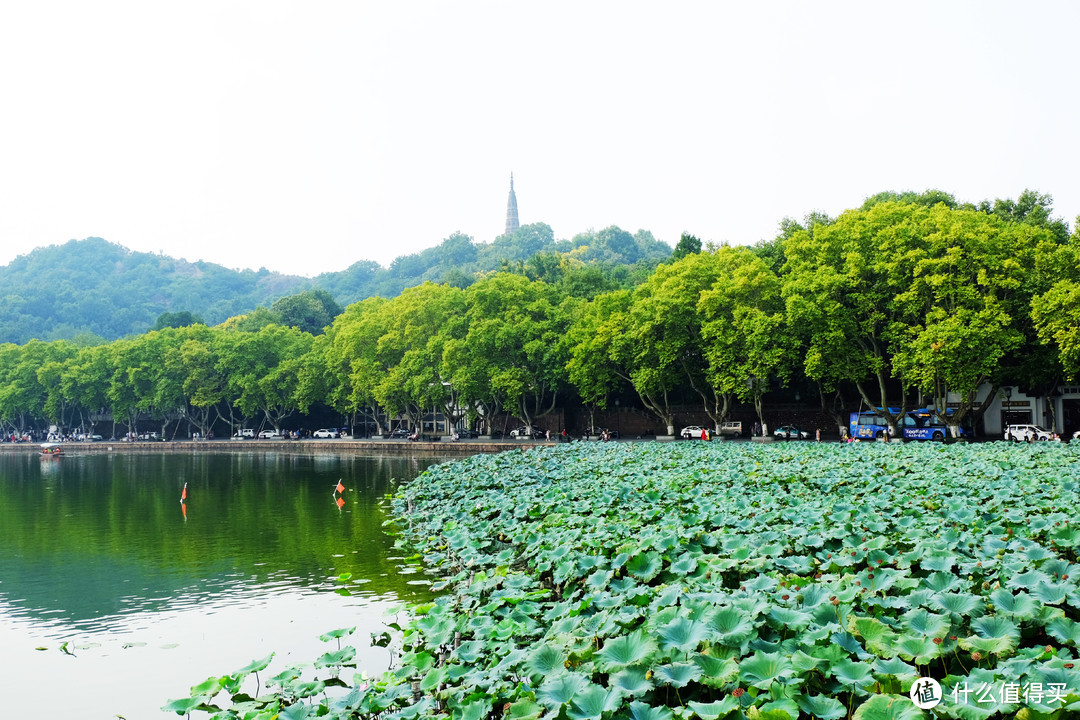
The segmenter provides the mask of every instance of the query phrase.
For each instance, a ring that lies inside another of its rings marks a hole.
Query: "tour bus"
[[[900,428],[903,439],[943,441],[949,435],[949,427],[939,420],[931,408],[919,408],[907,412],[900,422]],[[851,412],[849,420],[849,433],[851,437],[861,439],[873,439],[884,438],[888,432],[888,425],[881,413],[876,411]],[[971,429],[962,424],[959,429],[960,437],[970,437]],[[892,408],[891,413],[899,413],[899,408]],[[951,415],[952,411],[948,409],[947,414]]]

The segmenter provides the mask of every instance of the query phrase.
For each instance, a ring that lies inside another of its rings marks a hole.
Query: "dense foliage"
[[[686,235],[677,259],[658,264],[657,241],[613,228],[558,242],[544,225],[526,226],[486,247],[456,236],[428,259],[398,263],[410,273],[437,257],[457,258],[438,267],[467,273],[454,282],[422,282],[388,299],[372,296],[341,310],[328,290],[306,289],[214,326],[179,326],[179,311],[158,315],[160,330],[98,346],[63,341],[0,345],[0,428],[79,423],[107,414],[130,425],[142,418],[189,421],[204,432],[218,419],[233,424],[256,417],[277,427],[291,414],[322,404],[352,421],[405,417],[414,426],[434,410],[483,430],[508,413],[530,423],[558,408],[581,404],[593,412],[622,397],[653,414],[658,434],[673,434],[676,407],[698,406],[719,426],[737,404],[750,405],[765,424],[764,396],[791,384],[818,395],[840,428],[847,423],[842,411],[857,404],[883,408],[893,430],[920,397],[958,434],[960,423],[979,419],[1006,384],[1041,397],[1080,373],[1080,234],[1049,216],[1049,198],[1025,191],[1019,200],[967,207],[938,191],[916,195],[882,194],[834,219],[812,214],[803,224],[787,220],[776,240],[753,247],[710,247],[700,252],[695,238]],[[477,271],[495,258],[503,262],[504,272]]]
[[[1080,710],[1080,672],[1075,667],[1080,637],[1080,532],[1074,511],[1080,504],[1080,457],[1073,446],[837,444],[761,445],[728,443],[581,445],[480,457],[432,468],[393,501],[402,542],[445,578],[446,595],[418,609],[401,635],[401,662],[381,678],[349,677],[356,650],[349,646],[328,652],[311,666],[293,665],[275,675],[272,690],[256,700],[238,690],[247,671],[208,680],[165,708],[183,713],[199,707],[221,718],[485,717],[664,720],[674,718],[923,718],[906,696],[916,678],[935,677],[946,693],[935,714],[963,719],[1010,716],[1064,718]]]
[[[372,296],[393,297],[409,287],[428,281],[466,287],[484,274],[504,270],[559,284],[567,294],[580,295],[639,281],[658,263],[671,258],[671,247],[653,238],[646,230],[633,235],[616,227],[579,234],[571,240],[555,240],[548,225],[528,225],[485,245],[458,233],[419,254],[400,256],[386,269],[371,261],[360,261],[345,270],[325,273],[313,279],[267,271],[233,270],[208,262],[190,262],[157,254],[133,252],[95,237],[34,250],[0,268],[4,312],[0,316],[0,342],[24,343],[32,339],[47,340],[87,337],[109,340],[174,324],[178,313],[194,314],[212,325],[261,308],[246,329],[256,329],[272,321],[317,333],[347,304]],[[163,314],[169,314],[163,325],[154,321]],[[326,297],[312,297],[311,291],[321,291]]]
[[[0,284],[4,310],[0,317],[0,341],[24,343],[32,339],[47,340],[93,336],[109,340],[149,330],[162,313],[189,311],[214,324],[305,288],[308,281],[267,271],[231,270],[212,263],[190,262],[156,254],[133,252],[95,237],[50,247],[36,249],[0,268]]]

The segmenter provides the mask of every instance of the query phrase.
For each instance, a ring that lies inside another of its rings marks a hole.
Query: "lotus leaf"
[[[261,660],[254,660],[246,666],[236,671],[233,675],[245,675],[260,672],[268,667],[273,658],[276,653],[272,653]]]
[[[952,591],[958,588],[960,581],[956,576],[946,572],[933,572],[923,580],[924,585],[932,591],[943,593]]]
[[[1080,647],[1080,622],[1077,622],[1063,616],[1060,616],[1055,618],[1046,625],[1046,632],[1053,637],[1062,643],[1071,645],[1075,647]]]
[[[646,664],[650,662],[658,650],[657,643],[642,630],[638,630],[627,635],[609,640],[597,654],[598,663],[601,670],[606,670],[638,664]]]
[[[881,657],[891,657],[894,653],[893,646],[897,640],[897,634],[883,623],[875,618],[857,617],[853,615],[849,617],[848,626],[849,631],[863,638],[867,650]]]
[[[779,653],[765,653],[760,651],[739,664],[740,676],[743,683],[766,690],[775,682],[786,682],[793,674],[793,669],[790,660]]]
[[[708,703],[693,701],[688,702],[688,707],[702,720],[716,720],[737,709],[739,705],[736,699],[729,694],[721,700]]]
[[[874,662],[872,667],[874,672],[879,675],[896,677],[902,679],[915,677],[919,675],[919,671],[899,658],[894,657],[887,659],[879,659]]]
[[[940,638],[948,634],[950,623],[947,617],[928,612],[925,608],[918,608],[905,613],[903,617],[905,626],[909,632],[925,636]]]
[[[799,695],[796,700],[798,707],[810,716],[827,720],[835,720],[847,714],[847,708],[836,699],[822,695]]]
[[[799,707],[794,701],[786,697],[782,696],[774,700],[766,702],[759,707],[751,707],[747,713],[747,718],[752,716],[761,720],[788,720],[799,717]]]
[[[198,697],[190,697],[173,700],[161,708],[162,711],[169,712],[174,712],[181,715],[186,715],[197,708],[204,703],[205,699],[202,695]]]
[[[738,676],[739,668],[737,662],[732,657],[720,658],[699,654],[694,656],[693,661],[702,669],[702,676],[698,679],[704,686],[716,688],[722,687],[733,680]]]
[[[1055,545],[1070,548],[1080,546],[1080,527],[1073,526],[1071,527],[1063,527],[1055,529],[1050,535]]]
[[[702,676],[702,669],[697,665],[693,663],[675,663],[656,667],[654,671],[654,677],[659,683],[672,686],[677,688],[682,687]]]
[[[830,665],[828,672],[840,683],[845,686],[852,686],[856,688],[861,688],[873,682],[874,678],[871,672],[871,666],[863,662],[857,662],[846,658]]]
[[[613,711],[618,705],[620,700],[619,695],[595,684],[589,683],[575,694],[567,714],[574,720],[597,720],[605,713]]]
[[[226,677],[211,677],[201,683],[190,688],[193,696],[202,696],[206,698],[211,698],[223,689],[226,681]]]
[[[555,711],[562,706],[570,702],[580,689],[589,684],[589,680],[583,674],[571,672],[557,674],[548,678],[541,684],[536,693],[536,700]]]
[[[1067,595],[1067,590],[1066,586],[1061,585],[1040,580],[1032,589],[1032,596],[1047,605],[1058,605],[1065,602]]]
[[[627,562],[626,567],[627,571],[632,575],[645,582],[648,582],[658,575],[662,566],[659,554],[654,551],[649,551],[634,556]]]
[[[639,701],[634,701],[629,704],[629,709],[634,720],[672,720],[673,714],[671,708],[664,706],[651,706]]]
[[[641,696],[653,688],[653,682],[647,676],[647,670],[641,666],[625,667],[609,677],[609,685],[629,697]]]
[[[755,630],[754,626],[743,612],[733,607],[726,607],[718,610],[709,620],[711,627],[719,633],[719,640],[722,644],[733,647],[739,646],[752,636]]]
[[[956,592],[958,593],[946,593],[937,595],[933,598],[933,602],[937,607],[954,615],[970,617],[974,614],[981,615],[981,607],[979,598],[972,594]]]
[[[812,671],[823,669],[827,664],[826,660],[813,656],[802,650],[798,650],[790,655],[793,670],[795,674],[800,676]]]
[[[971,626],[979,637],[992,642],[990,646],[985,645],[981,646],[983,650],[987,650],[997,655],[1009,655],[1016,647],[1019,641],[1019,629],[1016,624],[1001,616],[984,616],[972,621]],[[961,646],[966,647],[963,640]]]
[[[917,709],[908,697],[895,695],[873,695],[854,712],[853,720],[920,720],[924,717],[922,711]]]
[[[667,649],[675,649],[687,653],[697,648],[707,636],[707,629],[704,623],[680,617],[658,628],[658,633],[662,639],[662,648]]]
[[[957,563],[956,556],[949,554],[935,554],[921,559],[920,564],[924,570],[937,571],[946,573],[950,573]]]
[[[470,664],[477,662],[486,652],[486,645],[483,641],[471,640],[463,642],[454,652],[455,654],[462,662]]]
[[[831,636],[831,640],[839,647],[854,655],[860,659],[866,659],[874,656],[865,650],[856,638],[846,632],[836,632]]]
[[[537,720],[543,712],[543,708],[531,700],[527,698],[516,701],[510,704],[503,716],[504,720]]]
[[[1018,588],[1031,590],[1040,583],[1047,583],[1051,582],[1051,577],[1044,573],[1037,570],[1031,570],[1013,575],[1009,581],[1008,586]]]
[[[526,666],[530,674],[547,676],[562,670],[567,658],[562,651],[545,643],[534,649],[527,657]]]
[[[453,716],[454,720],[482,720],[487,717],[491,710],[491,702],[483,699],[472,701],[454,709]]]
[[[694,572],[698,566],[698,561],[691,553],[683,553],[671,566],[671,572],[680,575],[686,575]]]
[[[356,649],[351,646],[347,646],[336,652],[325,653],[313,662],[316,667],[327,667],[346,665],[356,657]]]
[[[999,588],[989,595],[991,601],[1001,614],[1021,620],[1033,618],[1038,608],[1028,593],[1021,591],[1014,593],[1005,588]]]
[[[813,619],[812,614],[791,608],[779,607],[773,607],[769,613],[769,617],[776,622],[778,627],[798,631],[805,629]]]

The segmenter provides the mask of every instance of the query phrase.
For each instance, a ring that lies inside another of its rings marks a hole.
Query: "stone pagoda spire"
[[[507,209],[505,234],[510,235],[520,227],[519,223],[517,202],[513,184],[513,176],[511,172],[510,181],[510,188]]]

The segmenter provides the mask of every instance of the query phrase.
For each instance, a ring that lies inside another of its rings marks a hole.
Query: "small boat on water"
[[[63,453],[61,444],[54,443],[41,443],[41,457],[60,457]]]

